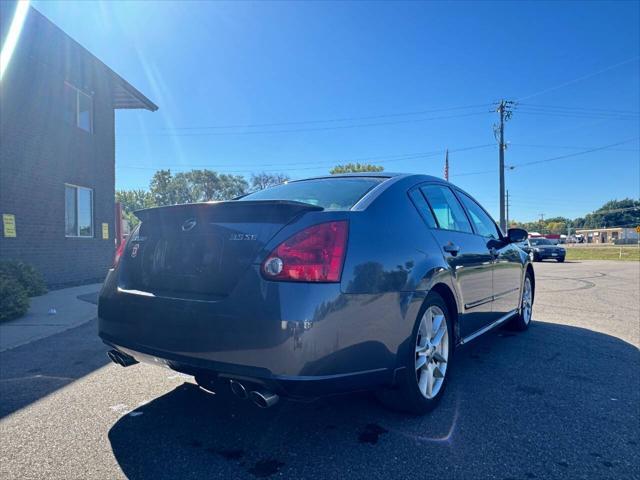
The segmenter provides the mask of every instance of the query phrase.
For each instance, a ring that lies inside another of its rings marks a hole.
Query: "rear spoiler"
[[[233,200],[229,201],[194,203],[149,208],[135,211],[134,213],[143,223],[155,217],[165,220],[172,218],[181,217],[185,218],[206,216],[208,220],[219,222],[236,222],[243,221],[252,222],[279,223],[286,222],[300,213],[312,211],[323,211],[322,207],[303,202],[283,200]]]

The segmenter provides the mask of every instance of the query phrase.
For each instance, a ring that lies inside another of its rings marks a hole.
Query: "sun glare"
[[[21,33],[29,8],[29,0],[19,0],[5,41],[0,52],[0,79],[1,81],[6,70],[7,69]]]

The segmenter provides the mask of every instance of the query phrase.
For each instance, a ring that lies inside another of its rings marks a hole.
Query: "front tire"
[[[431,291],[426,298],[413,330],[409,345],[403,355],[402,363],[404,367],[403,373],[399,375],[397,388],[378,391],[378,397],[385,406],[393,409],[418,415],[422,415],[432,410],[440,400],[444,392],[450,373],[450,368],[449,364],[453,356],[454,340],[451,317],[445,302],[439,294]]]
[[[527,330],[531,322],[533,301],[534,297],[534,287],[533,278],[530,272],[526,272],[525,279],[523,285],[520,305],[518,313],[509,323],[509,326],[516,330],[521,331]]]
[[[565,258],[558,258],[557,261],[559,263],[563,263],[565,260]]]

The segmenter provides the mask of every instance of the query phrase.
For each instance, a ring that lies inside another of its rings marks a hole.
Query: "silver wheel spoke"
[[[444,336],[447,332],[447,328],[444,328],[439,331],[433,339],[431,343],[435,346],[439,346]]]
[[[420,390],[422,394],[426,396],[427,394],[428,379],[429,375],[427,371],[426,370],[422,370],[420,374],[419,383],[418,385]]]
[[[433,359],[440,363],[447,363],[447,361],[443,355],[439,352],[436,351],[433,356]]]
[[[440,379],[444,378],[444,374],[438,367],[434,367],[433,372],[433,376],[436,378],[440,378]]]
[[[426,373],[428,378],[427,387],[427,393],[428,397],[432,397],[433,395],[434,378],[433,371],[433,365],[429,364],[427,368],[425,373]]]
[[[418,345],[416,348],[416,353],[419,354],[423,354],[428,350],[429,346],[427,345],[422,345],[424,346]]]
[[[416,362],[416,370],[422,369],[426,364],[427,362],[427,357],[425,356],[419,356]]]
[[[444,321],[444,315],[436,315],[433,317],[432,328],[432,332],[439,332],[441,328]]]

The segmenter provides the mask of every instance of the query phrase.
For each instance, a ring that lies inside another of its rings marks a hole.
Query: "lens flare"
[[[7,36],[0,52],[0,81],[1,81],[8,66],[18,42],[24,24],[26,19],[29,8],[29,0],[19,0],[16,6],[16,8]]]

